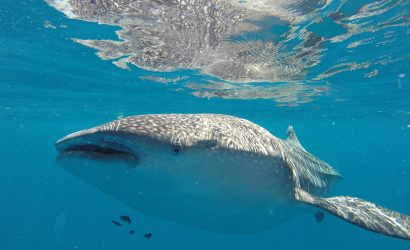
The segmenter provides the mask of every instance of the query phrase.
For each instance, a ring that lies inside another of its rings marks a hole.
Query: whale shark
[[[100,190],[140,212],[180,224],[202,229],[226,233],[249,233],[265,231],[279,226],[307,210],[309,205],[326,211],[348,222],[368,230],[402,239],[410,240],[410,217],[359,198],[347,196],[324,197],[334,183],[341,179],[341,175],[328,164],[306,151],[299,141],[291,125],[289,126],[286,139],[277,138],[265,129],[248,120],[232,116],[219,114],[153,114],[132,116],[112,121],[102,125],[70,134],[57,141],[55,146],[58,152],[57,161],[64,169]]]

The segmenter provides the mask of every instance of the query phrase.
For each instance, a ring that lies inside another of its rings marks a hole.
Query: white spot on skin
[[[52,22],[47,20],[45,21],[44,21],[43,25],[45,28],[52,29],[56,29],[57,27],[51,23]]]

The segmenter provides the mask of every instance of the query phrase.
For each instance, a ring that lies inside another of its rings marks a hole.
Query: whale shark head
[[[56,142],[56,148],[58,152],[57,162],[68,171],[101,189],[123,189],[123,183],[152,179],[151,183],[161,182],[160,175],[178,175],[179,170],[192,165],[205,155],[207,151],[215,150],[218,145],[217,140],[210,134],[203,133],[199,136],[191,136],[195,133],[186,132],[189,127],[185,126],[183,131],[183,121],[173,116],[145,115],[130,117],[113,121],[93,128],[83,130],[70,134]],[[149,185],[139,187],[147,193]]]
[[[128,168],[137,167],[143,159],[151,156],[153,157],[175,153],[180,149],[181,145],[172,144],[168,138],[154,138],[155,133],[143,129],[139,129],[138,125],[132,125],[128,126],[126,122],[115,124],[116,122],[109,123],[89,129],[79,131],[71,134],[61,139],[56,142],[56,148],[59,154],[56,160],[62,165],[74,160],[81,160],[90,164],[109,162],[117,167],[121,165]],[[167,147],[169,152],[165,152]]]
[[[150,167],[155,168],[155,164],[162,164],[176,160],[177,156],[182,154],[186,157],[191,154],[203,154],[205,150],[217,149],[218,143],[217,139],[212,131],[203,131],[199,128],[191,127],[184,123],[184,119],[178,116],[172,116],[146,115],[144,116],[135,116],[117,120],[89,129],[79,131],[68,135],[56,142],[56,148],[59,154],[57,160],[61,165],[65,166],[77,164],[81,161],[84,165],[109,163],[117,168],[134,168],[140,166]],[[199,135],[188,130],[200,130]]]

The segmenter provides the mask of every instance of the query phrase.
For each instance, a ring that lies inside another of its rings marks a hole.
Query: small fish
[[[315,218],[317,223],[321,223],[323,221],[325,214],[322,212],[320,211],[315,214]]]
[[[148,239],[150,239],[152,235],[151,231],[150,233],[148,233],[144,234],[144,237]]]
[[[131,235],[135,234],[135,231],[134,230],[130,230],[129,233]]]
[[[112,223],[117,226],[121,227],[122,225],[122,224],[114,220],[112,220]]]
[[[122,215],[124,216],[120,216],[120,219],[125,222],[127,223],[131,223],[131,218],[128,216]]]

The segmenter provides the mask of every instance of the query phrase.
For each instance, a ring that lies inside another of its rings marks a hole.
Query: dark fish
[[[131,223],[131,218],[128,216],[122,215],[124,216],[120,216],[120,219],[125,222],[127,223]]]
[[[117,226],[121,227],[122,225],[122,224],[114,220],[112,220],[112,223]]]
[[[144,234],[144,237],[148,239],[150,239],[152,235],[151,231],[150,233],[148,233]]]
[[[131,235],[135,234],[135,231],[134,230],[130,230],[129,233]]]
[[[317,223],[321,223],[323,221],[325,214],[322,212],[320,211],[315,214],[315,218]]]
[[[344,14],[342,12],[336,11],[337,12],[333,12],[329,14],[329,16],[332,20],[337,21],[343,18],[344,16]]]

